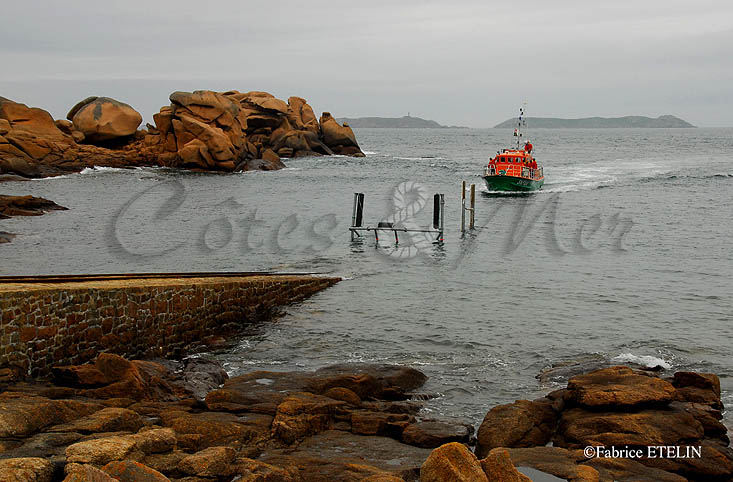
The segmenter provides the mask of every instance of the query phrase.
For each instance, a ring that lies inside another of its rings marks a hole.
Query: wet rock
[[[63,455],[66,447],[80,439],[83,435],[76,433],[38,433],[20,442],[14,443],[15,447],[9,447],[4,450],[0,448],[3,457],[15,458],[36,457],[51,459]]]
[[[488,456],[480,461],[481,466],[489,481],[512,482],[533,482],[529,478],[518,471],[513,464],[510,456],[506,449],[498,448],[491,451]]]
[[[238,164],[235,170],[244,172],[249,171],[265,171],[278,170],[286,167],[284,163],[278,158],[277,160],[257,159],[250,159]]]
[[[403,432],[407,426],[415,421],[414,417],[408,414],[365,411],[357,411],[352,413],[350,419],[351,427],[351,431],[356,434],[367,435],[377,435],[388,436],[397,439],[402,439]]]
[[[171,376],[165,367],[157,363],[139,360],[129,361],[118,355],[107,353],[101,353],[97,358],[93,366],[88,365],[52,368],[58,383],[82,388],[77,392],[82,396],[99,399],[126,398],[137,400],[174,401],[190,395],[185,389],[167,381]],[[102,383],[99,388],[87,388],[91,386],[96,386]]]
[[[693,416],[703,427],[705,437],[719,439],[726,445],[730,444],[727,432],[727,427],[720,422],[722,418],[722,412],[706,404],[702,404],[686,402],[674,402],[669,406],[674,407],[678,407],[684,410]]]
[[[41,198],[28,195],[26,196],[14,196],[0,195],[0,217],[21,216],[37,216],[53,210],[65,210],[68,209],[51,201]]]
[[[233,448],[227,447],[211,447],[186,457],[181,460],[178,466],[178,470],[185,474],[201,477],[223,477],[232,475],[235,471],[234,461],[236,457],[236,452]]]
[[[83,388],[98,387],[106,385],[110,383],[106,376],[98,369],[93,365],[77,365],[75,366],[55,366],[51,368],[54,383],[61,386],[70,387]]]
[[[545,368],[535,377],[543,385],[550,385],[561,384],[566,385],[569,379],[575,376],[619,365],[614,360],[599,354],[586,354],[581,356],[555,363],[550,366]],[[624,365],[638,371],[642,371],[650,373],[660,373],[665,369],[661,366],[655,366],[651,367],[631,362],[625,362]]]
[[[140,461],[145,465],[162,473],[167,474],[171,474],[178,470],[178,465],[182,459],[186,457],[190,454],[177,449],[175,449],[168,452],[152,454],[146,456]]]
[[[107,473],[120,482],[170,482],[170,480],[159,472],[138,462],[126,460],[124,461],[114,461],[102,467],[102,471]]]
[[[359,396],[352,391],[347,388],[341,387],[335,387],[327,390],[324,395],[330,398],[343,401],[355,406],[359,406],[361,404],[361,400]]]
[[[290,395],[279,404],[272,425],[273,434],[287,444],[291,444],[308,435],[312,435],[330,428],[333,417],[339,408],[344,406],[345,402],[339,401],[323,396],[304,392]]]
[[[555,445],[568,448],[580,448],[590,445],[618,446],[678,445],[690,440],[702,439],[704,432],[702,425],[691,415],[684,410],[675,407],[666,409],[652,409],[639,412],[592,412],[579,408],[564,411],[560,419],[554,441]]]
[[[596,470],[598,474],[598,480],[605,482],[623,482],[627,481],[632,482],[686,482],[687,479],[679,475],[662,470],[647,466],[634,460],[619,458],[596,458],[584,462],[579,468],[592,468]]]
[[[197,400],[204,400],[207,394],[213,390],[220,387],[229,377],[219,362],[201,357],[190,357],[180,361],[157,359],[149,360],[157,366],[165,368],[156,376],[164,378],[180,397],[185,393]]]
[[[557,447],[536,447],[528,448],[507,449],[513,464],[518,467],[530,467],[566,480],[574,482],[588,482],[592,481],[611,482],[615,481],[622,482],[628,481],[649,482],[683,482],[687,480],[678,475],[644,465],[634,460],[619,458],[588,458],[584,456],[581,450],[569,450]]]
[[[100,434],[68,446],[65,451],[67,463],[86,464],[101,466],[113,461],[126,460],[140,461],[147,455],[154,453],[171,451],[176,443],[176,435],[171,429],[153,429],[136,434],[126,435],[110,435]]]
[[[582,482],[598,480],[598,475],[597,470],[578,465],[585,458],[581,451],[572,451],[556,447],[536,447],[534,448],[525,448],[507,449],[514,465],[528,467],[553,475],[560,478],[572,481]]]
[[[493,408],[488,412],[480,426],[477,435],[476,455],[480,458],[485,457],[495,447],[523,447],[542,446],[550,441],[557,421],[557,415],[552,406],[552,402],[546,398],[535,401],[520,400],[510,404],[500,405]]]
[[[97,143],[134,135],[142,120],[142,116],[129,105],[108,97],[90,97],[85,99],[72,108],[67,117],[73,124],[74,129],[84,134],[85,141],[91,143]]]
[[[721,410],[724,408],[720,398],[720,383],[719,379],[716,375],[712,374],[689,372],[676,372],[672,379],[672,383],[676,390],[676,399],[685,402],[689,402],[708,405],[714,409]]]
[[[66,478],[64,478],[63,482],[118,482],[118,480],[112,477],[107,473],[93,466],[86,464],[85,465],[79,464],[68,464],[66,467]]]
[[[442,482],[446,481],[459,482],[488,482],[488,479],[479,461],[474,454],[467,449],[464,445],[456,442],[453,442],[434,449],[422,466],[420,472],[420,478],[421,482]]]
[[[48,426],[69,422],[90,414],[102,408],[99,404],[74,401],[70,400],[50,400],[45,398],[10,392],[0,393],[0,438],[6,438],[27,437]]]
[[[353,480],[361,480],[349,475],[348,467],[354,465],[364,467],[371,467],[372,475],[390,475],[403,477],[407,480],[415,480],[421,466],[430,453],[430,450],[404,444],[390,438],[358,435],[340,431],[329,430],[305,439],[295,448],[267,450],[261,456],[260,461],[283,468],[295,466],[299,468],[304,480],[314,480],[305,476],[309,474],[331,474],[331,478],[315,479],[316,480],[345,480],[339,477],[348,475]],[[325,465],[321,469],[318,465]]]
[[[268,459],[271,463],[285,470],[293,470],[293,480],[304,481],[325,482],[330,481],[357,482],[369,477],[377,476],[381,477],[393,475],[391,473],[369,465],[342,462],[333,459],[319,458],[304,458],[292,456],[286,456],[272,457]],[[255,478],[251,480],[259,480]]]
[[[151,454],[164,453],[173,450],[177,442],[177,438],[176,434],[172,429],[166,428],[155,428],[153,429],[143,429],[136,434],[130,437],[135,443],[137,448],[145,454]]]
[[[51,461],[40,458],[10,458],[6,459],[0,459],[0,482],[51,482],[54,472],[54,467]]]
[[[370,399],[396,400],[408,398],[406,393],[422,386],[428,378],[424,374],[413,368],[394,365],[362,364],[336,364],[317,370],[308,381],[308,388],[316,393],[323,393],[332,387],[342,387],[350,389],[363,400]]]
[[[573,400],[577,405],[593,408],[597,408],[613,406],[617,408],[643,406],[663,406],[675,399],[676,394],[674,386],[668,382],[652,375],[638,373],[627,367],[618,366],[599,370],[583,375],[575,376],[568,381],[568,390],[571,394]]]
[[[189,413],[175,410],[161,413],[164,425],[173,429],[178,435],[179,445],[186,440],[192,442],[190,448],[198,450],[212,446],[221,446],[226,445],[234,447],[269,439],[273,417],[267,415],[253,414],[246,414],[239,416],[228,413],[217,412]],[[184,435],[190,435],[197,436],[186,439]]]
[[[297,468],[290,467],[286,468],[282,468],[259,461],[246,458],[238,460],[236,469],[236,473],[241,476],[243,481],[282,482],[299,482],[302,480],[299,475]]]
[[[138,459],[142,458],[144,454],[138,449],[136,441],[130,436],[112,436],[75,443],[67,447],[65,452],[67,463],[89,464],[101,466],[113,461],[127,459]]]
[[[733,476],[733,451],[728,447],[723,447],[717,443],[705,440],[699,442],[685,443],[679,444],[681,457],[672,456],[652,458],[641,460],[643,464],[666,471],[678,474],[695,481],[704,481],[731,480]],[[701,454],[698,458],[697,454],[688,455],[688,447],[701,448]]]
[[[361,479],[361,482],[404,482],[405,479],[396,476],[385,474],[377,474]]]
[[[473,432],[473,428],[469,425],[436,421],[421,421],[407,426],[402,433],[402,442],[412,445],[425,448],[434,448],[452,442],[468,443]]]
[[[124,431],[135,432],[143,426],[143,420],[136,412],[122,408],[106,408],[86,417],[74,421],[70,423],[54,426],[48,431],[57,432],[75,432],[83,434],[103,432],[113,432]]]
[[[275,372],[257,371],[227,380],[221,388],[208,394],[206,398],[206,404],[210,410],[223,410],[235,412],[251,411],[261,413],[275,414],[277,407],[286,397],[288,393],[309,392],[319,395],[327,393],[331,388],[345,388],[353,392],[361,399],[403,399],[409,396],[407,392],[419,387],[426,381],[425,375],[418,371],[410,368],[385,365],[351,364],[333,366],[313,372]]]

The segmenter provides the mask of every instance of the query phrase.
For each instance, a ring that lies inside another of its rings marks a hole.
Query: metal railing
[[[536,169],[524,166],[515,166],[513,165],[509,166],[505,169],[501,169],[497,170],[495,166],[489,165],[485,167],[484,174],[486,176],[494,176],[503,172],[503,175],[513,176],[534,179],[539,179],[543,177],[543,167],[536,168]]]

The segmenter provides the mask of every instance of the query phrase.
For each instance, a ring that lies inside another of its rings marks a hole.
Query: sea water
[[[181,172],[167,169],[88,169],[77,175],[0,185],[4,194],[29,194],[46,197],[70,209],[41,216],[3,220],[0,229],[19,234],[11,243],[0,246],[2,274],[255,270],[326,273],[346,280],[285,311],[279,319],[249,326],[225,352],[215,353],[232,375],[253,370],[305,370],[341,362],[405,363],[427,373],[425,416],[458,416],[477,424],[492,405],[541,396],[567,382],[567,376],[587,367],[629,363],[661,368],[668,375],[679,369],[712,372],[721,376],[724,403],[733,403],[733,240],[733,129],[694,129],[540,129],[528,132],[538,160],[545,168],[546,182],[542,191],[528,195],[489,193],[479,176],[489,156],[514,141],[508,129],[360,129],[355,132],[367,158],[331,157],[289,159],[282,171],[227,174]],[[377,244],[372,233],[350,241],[353,192],[365,193],[364,224],[394,219],[414,227],[431,226],[433,193],[445,193],[445,243],[435,244],[425,235],[400,233],[400,245],[385,231]],[[461,235],[460,185],[463,180],[477,185],[476,228]]]

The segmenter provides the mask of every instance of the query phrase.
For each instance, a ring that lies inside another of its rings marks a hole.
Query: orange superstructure
[[[504,149],[489,161],[486,171],[486,175],[501,175],[521,178],[535,180],[540,180],[544,178],[542,169],[531,154],[524,149]]]

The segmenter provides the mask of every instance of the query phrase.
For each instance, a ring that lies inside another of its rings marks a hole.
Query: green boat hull
[[[536,180],[503,175],[495,175],[491,176],[484,176],[485,182],[489,191],[531,192],[541,189],[544,183],[544,179]]]

